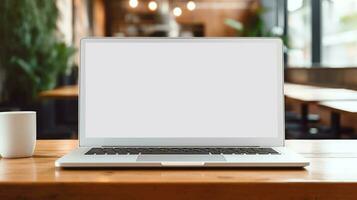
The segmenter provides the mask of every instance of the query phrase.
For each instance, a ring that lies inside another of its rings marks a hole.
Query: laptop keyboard
[[[136,155],[140,154],[145,155],[162,154],[167,155],[171,154],[175,155],[184,154],[195,154],[199,155],[200,154],[204,155],[211,154],[224,154],[229,155],[233,154],[242,155],[246,154],[247,155],[253,155],[260,154],[258,155],[276,154],[280,154],[272,148],[92,148],[84,154],[87,155]]]

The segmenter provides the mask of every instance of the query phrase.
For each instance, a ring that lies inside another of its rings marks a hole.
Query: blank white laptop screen
[[[278,137],[278,112],[281,107],[282,90],[279,86],[281,80],[278,67],[281,67],[281,46],[276,41],[272,40],[265,42],[261,40],[251,42],[244,40],[163,40],[155,41],[139,39],[123,40],[109,41],[92,41],[84,43],[81,66],[84,71],[84,91],[85,103],[81,110],[85,115],[85,133],[87,138],[146,138],[217,137],[221,138],[244,137]]]

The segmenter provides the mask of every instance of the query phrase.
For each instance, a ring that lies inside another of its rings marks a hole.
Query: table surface
[[[39,97],[43,99],[77,99],[78,97],[78,85],[71,85],[69,86],[65,86],[53,89],[53,90],[44,91],[39,94]]]
[[[311,165],[303,169],[276,169],[270,168],[262,169],[254,168],[216,169],[97,169],[83,169],[79,170],[55,168],[54,161],[77,146],[77,140],[38,140],[34,157],[17,159],[0,159],[0,199],[27,197],[31,199],[44,199],[56,196],[71,199],[80,199],[83,195],[92,200],[100,195],[110,194],[109,197],[120,195],[126,199],[132,198],[143,199],[237,199],[241,195],[250,195],[251,199],[287,199],[291,198],[300,199],[357,199],[357,141],[350,140],[289,140],[285,143],[290,148],[310,159]],[[273,191],[279,188],[279,193]]]
[[[321,106],[327,109],[337,112],[345,112],[351,114],[357,114],[357,101],[322,101],[324,102],[319,102],[319,106]]]
[[[320,87],[308,86],[296,84],[285,83],[284,86],[284,93],[287,98],[304,102],[317,102],[324,101],[345,100],[357,100],[357,91],[347,89],[337,88],[324,88]]]

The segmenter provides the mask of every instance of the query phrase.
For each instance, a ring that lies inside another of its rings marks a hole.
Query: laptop
[[[281,39],[256,38],[86,38],[81,40],[80,49],[79,110],[79,147],[56,161],[54,166],[67,168],[76,167],[304,167],[310,163],[303,157],[284,147],[283,49]]]

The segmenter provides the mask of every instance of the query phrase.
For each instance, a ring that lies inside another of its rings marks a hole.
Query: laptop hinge
[[[104,145],[100,147],[109,148],[143,148],[258,148],[262,146],[124,146],[108,145]]]

